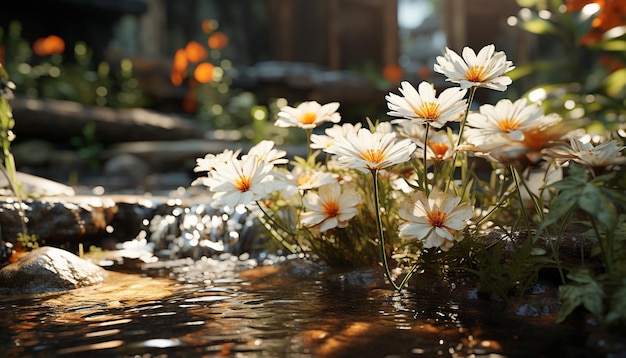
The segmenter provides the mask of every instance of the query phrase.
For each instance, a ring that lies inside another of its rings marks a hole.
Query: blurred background
[[[428,80],[441,89],[449,85],[442,76],[431,71],[436,58],[447,46],[459,53],[466,45],[476,50],[493,43],[515,63],[514,84],[506,93],[478,91],[477,103],[492,102],[505,96],[513,99],[526,95],[588,129],[622,128],[624,121],[625,1],[494,0],[25,0],[3,4],[0,13],[0,60],[14,85],[15,146],[18,167],[63,165],[60,153],[50,159],[50,149],[65,149],[65,155],[77,152],[76,165],[100,169],[113,155],[110,150],[121,143],[144,141],[217,140],[231,139],[253,142],[269,138],[285,145],[302,140],[298,133],[271,127],[278,107],[306,100],[339,101],[344,122],[362,122],[367,118],[385,120],[386,105],[383,97],[405,79],[415,85]],[[22,148],[18,143],[45,140],[47,145]],[[192,148],[190,157],[208,149],[204,146]]]

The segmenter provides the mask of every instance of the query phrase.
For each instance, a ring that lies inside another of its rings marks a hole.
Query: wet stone
[[[47,246],[32,251],[18,261],[7,266],[0,270],[0,294],[33,294],[67,290],[102,283],[107,274],[106,270],[65,250]]]
[[[22,203],[27,220],[28,233],[36,235],[42,243],[62,243],[101,235],[117,213],[118,208],[115,201],[105,197],[83,196],[72,196],[70,197],[50,197],[43,199],[25,199]],[[14,242],[22,230],[22,221],[19,210],[19,203],[12,197],[0,198],[0,222],[2,222],[1,233],[6,242]]]

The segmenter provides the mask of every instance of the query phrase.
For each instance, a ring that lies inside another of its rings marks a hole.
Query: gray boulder
[[[32,251],[18,261],[11,264],[0,270],[0,294],[33,294],[68,290],[93,285],[103,282],[107,274],[106,270],[65,250],[47,246]]]

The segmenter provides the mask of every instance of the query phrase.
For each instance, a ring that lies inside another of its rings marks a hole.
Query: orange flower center
[[[517,129],[519,124],[517,120],[507,119],[503,119],[498,121],[497,126],[504,132],[508,133],[513,131]]]
[[[250,190],[251,184],[251,179],[246,176],[243,175],[241,176],[235,180],[234,184],[236,188],[242,192],[246,192]]]
[[[326,202],[324,205],[324,212],[328,218],[336,217],[339,213],[339,206],[336,201],[329,201],[331,202]]]
[[[429,213],[427,218],[429,223],[431,224],[431,226],[440,228],[445,226],[445,225],[447,218],[447,213],[439,210],[434,210]]]
[[[465,76],[468,81],[475,82],[482,82],[485,80],[486,76],[486,70],[484,66],[478,65],[472,65],[467,71]]]
[[[360,155],[362,159],[371,163],[375,163],[377,164],[383,161],[386,157],[383,151],[379,149],[369,149],[364,152],[360,153]]]
[[[436,119],[440,116],[440,112],[439,109],[440,105],[438,103],[434,102],[423,102],[420,107],[414,110],[415,114],[421,118],[430,119]]]
[[[307,113],[302,114],[302,116],[300,118],[300,122],[303,124],[313,124],[317,118],[317,117],[316,113],[307,112]]]
[[[437,159],[442,159],[445,155],[447,152],[449,148],[445,143],[436,143],[431,141],[427,141],[429,146],[433,151]]]

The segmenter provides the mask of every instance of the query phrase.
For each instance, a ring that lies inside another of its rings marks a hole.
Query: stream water
[[[184,259],[155,262],[134,273],[112,272],[104,284],[65,292],[23,296],[0,296],[0,357],[210,357],[214,356],[237,357],[586,357],[584,332],[575,326],[546,324],[546,318],[521,317],[507,312],[501,303],[473,298],[451,300],[448,295],[425,294],[418,291],[398,293],[381,287],[368,289],[342,280],[342,274],[333,274],[333,280],[319,267],[295,258],[278,257],[252,260],[245,256],[224,255],[219,259]],[[365,270],[363,276],[379,274]]]

